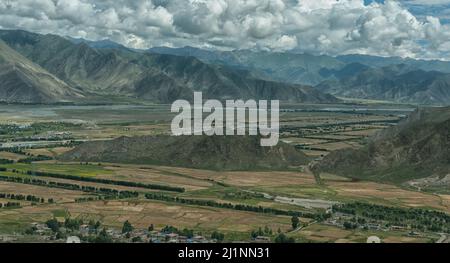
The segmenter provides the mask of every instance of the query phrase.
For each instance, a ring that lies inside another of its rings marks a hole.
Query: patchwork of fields
[[[0,165],[0,193],[19,195],[31,195],[42,198],[44,202],[15,201],[20,203],[20,207],[0,208],[0,234],[22,233],[32,222],[44,222],[54,217],[60,220],[70,217],[85,220],[97,220],[107,227],[119,228],[127,220],[137,228],[145,229],[152,225],[158,230],[170,224],[180,229],[187,228],[200,233],[223,232],[227,241],[250,241],[252,231],[262,228],[271,229],[270,239],[280,231],[300,242],[363,242],[369,235],[378,235],[388,242],[424,242],[435,241],[439,236],[426,230],[418,236],[409,236],[409,230],[390,232],[379,230],[362,231],[341,228],[317,217],[326,213],[332,205],[358,201],[390,207],[430,209],[450,213],[450,196],[406,190],[398,186],[353,180],[328,174],[322,175],[319,183],[306,165],[300,169],[283,171],[244,171],[226,172],[146,165],[127,165],[115,163],[65,163],[54,160],[56,156],[72,149],[76,143],[88,140],[102,140],[124,136],[160,134],[168,133],[170,117],[162,106],[153,106],[112,109],[85,107],[47,107],[34,111],[24,106],[22,111],[0,110],[0,123],[4,123],[0,136],[3,146],[0,152],[0,159],[7,161]],[[281,113],[282,127],[282,140],[297,146],[312,157],[319,158],[334,150],[349,147],[360,147],[368,136],[401,120],[408,111],[407,107],[397,109],[372,108],[358,111],[347,105],[337,109],[324,109],[315,105],[305,106],[291,105]],[[291,213],[301,214],[302,229],[292,230]],[[9,143],[18,142],[18,133],[24,141],[30,141],[28,147],[4,147]],[[167,200],[154,200],[145,197],[149,192],[163,195]],[[54,146],[54,140],[59,141],[62,130],[70,142]],[[37,161],[22,161],[27,158],[36,158],[46,156],[49,160]],[[168,198],[179,200],[198,200],[194,203],[175,202]],[[39,139],[45,145],[36,146],[33,142]],[[213,204],[230,204],[226,208]],[[237,206],[246,206],[246,209],[233,209]],[[80,124],[65,127],[64,123]],[[6,203],[8,199],[0,199],[0,203]],[[30,126],[34,123],[41,123],[41,126]],[[258,207],[274,210],[262,211]],[[184,189],[174,192],[170,189]]]
[[[285,171],[281,172],[222,172],[169,167],[108,164],[14,164],[2,166],[10,170],[24,171],[33,170],[76,175],[82,178],[87,177],[175,186],[184,188],[185,192],[181,193],[165,192],[166,195],[199,200],[211,200],[222,203],[242,204],[274,208],[289,211],[297,211],[305,213],[319,213],[322,209],[294,203],[278,202],[276,198],[266,198],[263,194],[287,198],[302,198],[306,200],[318,200],[342,202],[363,201],[386,206],[407,207],[419,207],[450,212],[450,203],[443,200],[450,200],[450,196],[429,194],[410,191],[394,186],[368,182],[352,182],[347,179],[333,176],[324,176],[322,185],[316,184],[314,176],[308,172]],[[4,231],[16,231],[25,226],[36,221],[45,221],[54,216],[53,212],[63,210],[69,216],[86,220],[100,220],[106,225],[119,228],[127,220],[137,227],[145,228],[153,223],[158,229],[170,224],[181,228],[192,228],[200,232],[218,230],[224,232],[227,238],[249,240],[251,230],[266,226],[274,230],[290,231],[290,216],[268,214],[194,205],[184,205],[176,203],[144,199],[142,194],[150,192],[161,192],[137,187],[113,186],[114,189],[125,191],[137,191],[141,193],[140,197],[117,200],[97,200],[79,203],[75,201],[79,198],[85,198],[99,195],[94,193],[7,182],[0,182],[0,193],[28,194],[55,199],[54,203],[38,204],[22,203],[22,207],[0,211],[0,224],[17,226],[13,228],[3,228]],[[321,232],[309,235],[311,227],[292,235],[302,241],[354,241],[362,236],[347,233],[339,238]],[[111,185],[71,180],[40,177],[38,179],[98,187],[112,187]],[[0,175],[31,177],[33,176],[5,172]],[[329,231],[337,227],[318,224]],[[390,239],[402,237],[397,233]],[[311,219],[304,218],[308,223]]]

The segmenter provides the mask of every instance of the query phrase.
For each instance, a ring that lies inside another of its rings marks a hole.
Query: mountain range
[[[203,91],[204,98],[225,99],[275,99],[292,102],[326,103],[339,102],[336,98],[328,94],[324,94],[310,86],[286,83],[262,79],[249,71],[221,65],[214,65],[205,63],[196,58],[161,54],[154,54],[123,48],[104,46],[100,47],[97,42],[93,48],[94,43],[64,38],[56,35],[44,35],[15,30],[11,31],[1,30],[0,39],[6,43],[11,49],[20,54],[30,62],[41,67],[58,79],[67,84],[69,90],[77,90],[79,94],[85,97],[84,102],[103,100],[110,98],[130,98],[160,103],[170,103],[177,99],[192,99],[193,91]],[[3,98],[5,102],[44,102],[39,97],[40,90],[47,89],[44,85],[35,89],[25,98],[17,97],[12,101],[7,97]],[[5,90],[12,89],[8,86],[1,84],[0,89]],[[73,101],[77,101],[78,95],[73,97],[69,96]],[[10,83],[15,80],[9,80],[3,83]]]
[[[339,69],[345,66],[344,63],[332,57],[326,56],[315,56],[307,54],[302,54],[284,53],[263,51],[255,52],[248,50],[224,51],[216,51],[204,50],[191,47],[175,48],[157,47],[149,50],[149,52],[159,54],[168,54],[180,56],[191,56],[199,59],[206,63],[224,65],[230,66],[236,68],[248,70],[252,72],[261,78],[290,83],[309,85],[317,85],[325,79],[319,72],[323,69]]]
[[[401,64],[378,68],[367,68],[359,67],[355,74],[344,74],[340,79],[325,81],[315,87],[320,91],[329,93],[340,97],[381,100],[405,103],[421,104],[444,105],[450,104],[450,74],[434,71],[425,71],[409,65]]]
[[[191,47],[177,48],[157,47],[149,50],[149,52],[160,54],[170,54],[180,56],[193,56],[207,63],[226,65],[250,71],[259,77],[265,79],[290,83],[305,84],[314,86],[321,91],[340,97],[391,101],[401,103],[450,105],[450,85],[449,81],[450,67],[450,62],[435,60],[419,60],[395,57],[379,57],[363,55],[349,55],[333,57],[329,56],[315,56],[307,54],[267,52],[255,52],[247,50],[227,51],[219,51],[203,50]]]
[[[0,38],[9,48],[2,48],[2,57],[21,56],[20,62],[31,66],[48,76],[37,81],[30,72],[17,71],[18,67],[13,67],[15,74],[11,74],[11,63],[3,65],[0,72],[2,79],[0,86],[1,101],[9,102],[36,103],[73,102],[75,103],[143,101],[159,103],[170,103],[177,99],[191,100],[194,91],[202,91],[205,99],[212,98],[223,100],[228,99],[278,99],[282,101],[297,103],[335,103],[341,101],[335,97],[390,101],[400,103],[450,105],[450,62],[435,60],[431,61],[392,57],[388,58],[363,55],[348,55],[335,57],[324,55],[319,56],[289,52],[252,51],[248,50],[222,51],[201,49],[190,47],[179,48],[157,47],[147,50],[135,50],[108,40],[95,41],[50,35],[44,35],[17,30],[0,30]]]

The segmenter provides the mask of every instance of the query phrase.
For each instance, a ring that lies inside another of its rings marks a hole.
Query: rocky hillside
[[[334,152],[329,155],[320,163],[315,168],[322,171],[350,177],[387,182],[403,183],[434,176],[440,178],[450,177],[450,108],[442,108],[420,109],[414,113],[405,121],[398,126],[387,129],[372,138],[364,148],[359,150],[349,149]]]
[[[84,97],[81,92],[74,89],[64,82],[48,72],[38,65],[30,61],[12,49],[0,40],[0,101],[11,103],[45,103],[68,102],[78,101]]]
[[[308,163],[308,158],[301,152],[289,145],[282,143],[275,147],[260,147],[260,137],[254,136],[182,136],[178,137],[168,136],[147,136],[143,137],[123,137],[110,141],[99,141],[82,144],[71,151],[61,155],[59,159],[66,161],[127,163],[138,164],[151,164],[221,170],[242,170],[265,169],[285,169],[291,166],[303,165]]]

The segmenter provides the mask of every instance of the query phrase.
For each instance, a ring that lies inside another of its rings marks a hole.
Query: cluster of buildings
[[[136,229],[128,233],[124,234],[120,231],[116,229],[107,229],[106,232],[113,240],[128,242],[154,243],[216,243],[216,240],[210,239],[200,235],[196,235],[191,237],[180,235],[176,233],[167,233],[160,231],[151,231],[140,229]],[[84,233],[80,231],[80,234]]]
[[[47,133],[36,135],[30,136],[29,139],[34,140],[57,140],[72,139],[72,133],[70,132],[65,131],[61,132],[51,131],[45,132]]]
[[[52,233],[52,231],[46,224],[40,223],[33,223],[32,222],[31,227],[34,231],[35,234],[42,236],[48,235]]]
[[[373,221],[368,221],[363,223],[354,222],[358,227],[358,228],[375,231],[385,231],[383,232],[392,231],[409,231],[409,236],[418,236],[419,234],[411,230],[411,228],[406,226],[392,225],[387,226],[379,222]],[[341,213],[335,213],[334,216],[326,220],[324,223],[328,225],[344,228],[344,222],[350,222],[354,219],[353,216]]]
[[[151,243],[216,243],[217,240],[207,238],[200,235],[195,235],[191,237],[180,235],[176,233],[167,233],[160,231],[150,231],[142,229],[137,229],[125,234],[121,231],[117,229],[106,229],[107,235],[115,242],[128,242]],[[89,225],[85,224],[80,226],[78,231],[70,232],[72,234],[78,234],[76,235],[69,236],[65,239],[67,243],[79,243],[83,238],[98,234],[98,232]],[[31,226],[35,234],[43,237],[43,240],[50,240],[55,235],[50,228],[46,224],[36,223],[32,223]],[[60,227],[60,232],[66,234],[70,233],[64,227]]]

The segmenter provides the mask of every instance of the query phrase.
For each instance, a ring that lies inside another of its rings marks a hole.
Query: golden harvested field
[[[436,195],[408,190],[392,185],[360,181],[354,182],[342,177],[331,175],[324,175],[322,178],[325,184],[325,188],[317,186],[313,175],[307,172],[220,172],[208,171],[183,168],[175,168],[161,167],[157,169],[176,171],[176,173],[189,175],[195,177],[223,182],[235,186],[255,188],[272,188],[274,192],[278,192],[276,187],[279,187],[279,194],[282,195],[294,194],[305,195],[305,190],[310,189],[309,193],[313,198],[316,193],[323,196],[320,192],[328,190],[327,197],[338,200],[354,201],[355,200],[365,200],[380,204],[386,204],[407,207],[419,207],[432,208],[450,212],[450,195]]]
[[[38,186],[7,182],[0,182],[0,192],[3,193],[19,194],[26,195],[34,195],[38,197],[47,199],[52,197],[56,203],[69,202],[74,202],[76,198],[92,196],[80,191],[76,191],[60,189],[54,189],[46,187]]]
[[[408,236],[408,232],[396,232],[374,231],[363,231],[345,230],[334,226],[318,224],[312,224],[301,231],[288,235],[303,239],[307,241],[318,242],[347,243],[365,243],[369,236],[377,236],[381,239],[383,243],[426,243],[437,239],[437,236],[428,235],[422,236]]]
[[[304,152],[307,156],[315,158],[325,156],[330,153],[325,151],[308,150],[302,150],[302,152]]]
[[[439,195],[438,195],[440,199],[441,197],[442,204],[447,207],[450,207],[450,195]]]
[[[386,243],[425,243],[430,239],[418,237],[411,237],[407,236],[403,235],[405,236],[390,236],[383,239],[383,242]]]
[[[9,160],[18,161],[18,160],[26,158],[26,156],[24,155],[7,152],[2,152],[4,151],[0,152],[0,159],[5,159]]]
[[[207,189],[213,186],[213,182],[219,182],[243,189],[258,189],[282,196],[289,196],[312,199],[316,198],[330,200],[345,201],[364,200],[383,205],[389,205],[407,207],[417,207],[432,208],[450,212],[450,195],[436,195],[403,189],[397,186],[372,182],[358,181],[352,181],[346,178],[328,174],[321,176],[325,186],[318,186],[313,175],[309,171],[301,172],[288,171],[268,172],[250,171],[240,172],[222,172],[184,168],[157,166],[148,166],[142,167],[130,165],[121,165],[121,167],[105,166],[106,169],[115,172],[111,174],[100,175],[97,177],[121,180],[138,181],[153,183],[166,183],[170,185],[185,187],[188,192]]]
[[[362,130],[356,131],[348,131],[340,133],[343,135],[354,136],[362,136],[366,137],[371,136],[383,129],[381,127],[379,128],[374,128]]]
[[[281,216],[263,215],[255,213],[213,208],[209,208],[174,204],[154,201],[140,201],[135,203],[131,202],[111,201],[113,202],[92,202],[85,206],[80,206],[76,204],[66,206],[72,215],[80,215],[84,216],[101,215],[104,222],[111,225],[121,226],[124,221],[128,220],[138,227],[146,228],[152,223],[161,228],[166,225],[175,225],[181,227],[204,229],[217,229],[223,231],[228,231],[247,232],[260,226],[267,225],[276,229],[279,227],[285,229],[289,228],[290,218]]]
[[[140,200],[136,201],[99,201],[84,203],[68,203],[63,205],[53,204],[3,211],[0,212],[0,222],[13,218],[23,222],[45,221],[52,217],[55,211],[65,210],[71,217],[78,218],[101,220],[105,225],[120,228],[127,219],[135,226],[143,229],[147,228],[150,224],[154,224],[156,228],[160,229],[167,225],[172,225],[181,228],[194,228],[200,230],[208,231],[217,230],[227,232],[240,232],[244,235],[249,237],[247,233],[262,226],[267,226],[271,228],[275,231],[279,228],[284,231],[288,231],[290,227],[290,218],[285,216],[264,215],[256,213],[223,209],[174,204],[155,201],[149,201]]]
[[[152,183],[167,184],[175,186],[183,187],[187,190],[196,190],[205,189],[212,186],[213,184],[204,180],[180,176],[171,174],[167,172],[151,168],[147,168],[132,166],[105,166],[105,169],[112,171],[116,175],[114,179],[118,179],[127,181],[147,183]],[[111,178],[111,175],[98,175],[97,178],[104,178],[108,179]]]
[[[248,171],[224,172],[172,167],[123,165],[117,166],[107,165],[103,167],[110,172],[96,176],[100,178],[166,184],[185,187],[188,192],[207,189],[213,186],[213,182],[219,182],[239,188],[246,189],[263,189],[282,196],[317,198],[325,198],[340,201],[365,200],[380,204],[408,207],[423,207],[450,211],[450,195],[436,195],[403,189],[397,186],[372,182],[358,181],[352,181],[346,178],[328,174],[321,176],[325,186],[318,186],[313,175],[309,172],[280,171],[276,172]]]
[[[335,227],[328,227],[320,225],[312,225],[310,226],[305,228],[304,230],[300,231],[298,235],[308,240],[319,242],[333,242],[339,239],[343,239],[346,238],[352,234],[352,232]]]
[[[246,187],[261,186],[276,186],[285,185],[286,183],[293,184],[315,184],[315,178],[310,174],[298,172],[283,171],[263,172],[238,171],[236,172],[223,172],[193,169],[187,168],[165,167],[157,167],[156,169],[173,173],[192,177],[200,179],[208,179],[236,186]]]
[[[34,155],[43,155],[51,157],[55,157],[59,155],[69,151],[73,149],[74,148],[68,147],[57,147],[53,148],[49,148],[33,149],[29,149],[25,150],[25,152],[30,153]]]

